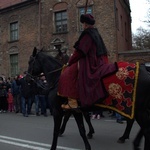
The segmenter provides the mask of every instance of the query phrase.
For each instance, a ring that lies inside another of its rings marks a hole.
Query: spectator
[[[101,117],[104,118],[103,111],[103,109],[101,108],[98,110],[93,112],[92,119],[96,119],[97,117],[98,121]]]
[[[36,116],[40,116],[39,111],[39,99],[38,95],[39,89],[37,83],[38,85],[39,78],[37,78],[36,83],[35,85],[34,83],[34,96],[35,104],[35,108]]]
[[[9,112],[13,112],[14,110],[14,104],[12,92],[11,88],[9,88],[7,94],[7,98],[8,106],[8,110]]]
[[[41,76],[39,80],[37,82],[37,94],[35,95],[36,109],[36,114],[38,117],[39,113],[39,108],[38,108],[40,104],[41,110],[41,114],[45,116],[46,118],[47,114],[47,98],[46,100],[48,93],[48,84],[45,78],[44,74],[41,74]]]
[[[20,80],[19,76],[15,76],[12,82],[11,87],[14,100],[15,111],[16,113],[21,112],[21,103],[20,100],[21,102],[20,95],[19,84],[18,86],[19,82],[19,78]]]
[[[11,88],[11,78],[9,77],[7,78],[6,79],[6,83],[5,81],[6,87],[6,89],[8,93],[8,89]]]
[[[7,98],[7,94],[6,85],[2,78],[0,80],[0,112],[7,112],[8,107]]]
[[[120,114],[116,112],[116,122],[122,124],[123,124],[123,118],[121,114],[120,116]]]
[[[19,80],[20,89],[21,97],[22,113],[24,117],[28,117],[28,116],[31,112],[31,104],[32,94],[33,94],[32,92],[33,84],[32,80],[30,80],[29,76],[26,75],[26,71],[24,74],[24,77]]]

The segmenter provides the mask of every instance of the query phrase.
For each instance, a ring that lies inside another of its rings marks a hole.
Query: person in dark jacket
[[[48,84],[45,78],[44,74],[41,74],[41,77],[37,80],[37,84],[35,98],[36,114],[37,116],[41,115],[39,113],[39,104],[41,107],[41,114],[45,116],[46,118],[47,114],[47,102],[48,88]]]
[[[12,82],[11,87],[12,93],[14,100],[15,111],[16,113],[21,112],[21,107],[20,109],[21,104],[20,100],[21,102],[20,97],[20,92],[18,83],[19,81],[19,76],[15,76]]]
[[[0,112],[7,112],[8,107],[7,98],[7,87],[4,81],[2,80],[4,79],[0,79]]]
[[[25,76],[19,80],[20,90],[21,98],[22,112],[23,116],[28,117],[29,113],[30,115],[31,107],[31,103],[32,97],[33,91],[32,93],[33,83],[31,79],[30,81],[29,75],[28,77],[25,73]]]

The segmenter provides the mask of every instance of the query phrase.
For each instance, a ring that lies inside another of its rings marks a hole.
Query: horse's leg
[[[77,123],[80,134],[84,142],[85,146],[85,150],[91,150],[91,147],[86,136],[86,132],[83,119],[83,114],[81,113],[73,112],[74,118],[75,116],[76,123]]]
[[[66,112],[65,112],[63,120],[63,122],[60,128],[59,135],[60,136],[64,133],[66,126],[67,123],[72,113],[70,112],[72,111],[68,111]]]
[[[123,136],[120,137],[117,142],[120,143],[124,143],[126,139],[129,139],[129,136],[134,122],[134,119],[130,119],[126,118],[127,123],[126,128],[124,132]]]
[[[93,135],[95,132],[91,122],[91,118],[90,117],[89,112],[83,112],[84,117],[89,127],[89,133],[87,134],[87,138],[90,139],[94,136]]]
[[[144,150],[149,150],[150,148],[150,126],[149,128],[145,129],[144,134],[145,139]]]
[[[140,150],[139,145],[140,147],[140,143],[143,136],[143,132],[141,128],[133,142],[133,144],[134,150]]]
[[[53,137],[52,143],[51,150],[56,150],[57,144],[59,133],[60,128],[62,121],[63,116],[63,112],[61,113],[57,111],[59,110],[57,110],[53,111],[54,126]]]

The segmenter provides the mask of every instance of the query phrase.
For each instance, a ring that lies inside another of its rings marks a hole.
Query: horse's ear
[[[37,48],[35,46],[33,50],[32,56],[35,57],[37,53]]]

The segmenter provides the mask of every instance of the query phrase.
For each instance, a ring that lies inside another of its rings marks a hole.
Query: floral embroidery
[[[123,95],[122,90],[122,88],[119,84],[111,83],[108,88],[109,94],[113,97],[117,99],[121,99]]]
[[[116,76],[121,80],[126,79],[129,75],[129,73],[127,69],[125,68],[119,68],[118,73],[117,71]]]

